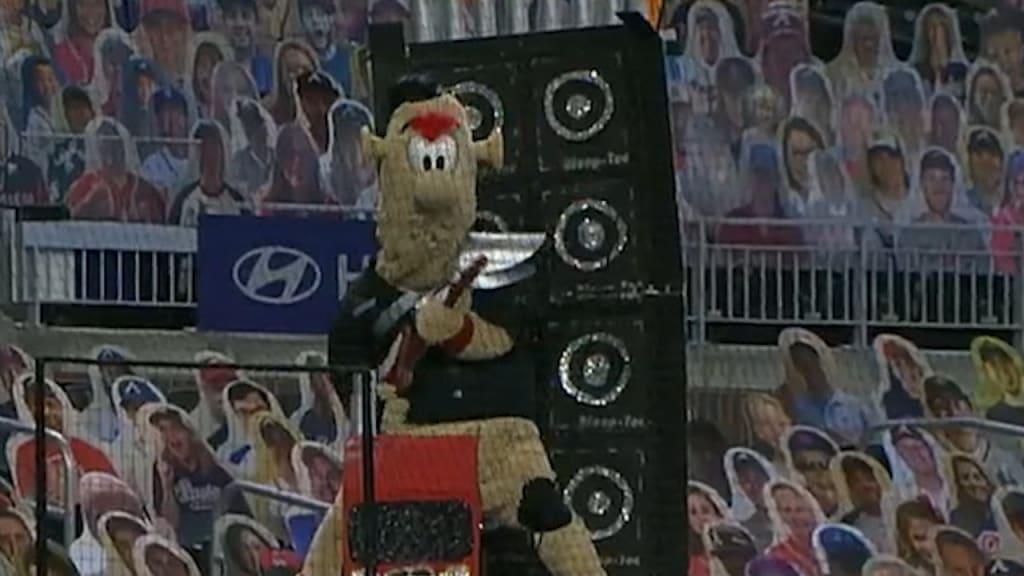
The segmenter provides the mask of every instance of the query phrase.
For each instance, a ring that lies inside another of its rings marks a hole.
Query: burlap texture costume
[[[383,139],[363,130],[364,154],[379,161],[380,195],[377,233],[380,246],[373,274],[388,285],[408,293],[425,295],[416,306],[413,320],[416,332],[428,346],[442,349],[454,361],[471,364],[502,358],[514,348],[515,340],[507,329],[478,315],[469,290],[450,308],[443,303],[443,289],[457,273],[458,259],[476,217],[476,182],[478,161],[500,166],[503,154],[501,135],[497,131],[484,141],[473,142],[463,106],[450,94],[404,102],[394,110]],[[479,481],[484,515],[488,522],[519,529],[519,511],[525,485],[537,479],[555,479],[538,431],[532,420],[516,417],[494,417],[447,422],[411,423],[409,399],[397,395],[395,387],[384,381],[379,391],[385,406],[381,427],[382,433],[422,436],[475,436],[478,440]],[[542,535],[538,555],[554,576],[599,576],[605,573],[585,527],[577,517],[566,525]],[[340,493],[313,543],[304,571],[307,576],[336,573],[342,563],[341,548],[344,526],[344,504]],[[397,352],[397,343],[386,356],[379,373],[387,374]],[[524,391],[534,383],[520,382]]]

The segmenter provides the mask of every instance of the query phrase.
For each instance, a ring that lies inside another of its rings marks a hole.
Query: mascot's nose
[[[454,139],[449,135],[444,135],[430,142],[417,135],[411,138],[408,145],[408,159],[413,170],[423,173],[432,171],[449,172],[455,169],[458,153],[458,148]]]

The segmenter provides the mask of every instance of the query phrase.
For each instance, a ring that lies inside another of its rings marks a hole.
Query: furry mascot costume
[[[477,210],[476,194],[477,162],[501,165],[503,154],[501,135],[497,131],[484,141],[473,142],[464,107],[424,77],[400,80],[391,93],[392,114],[383,139],[363,130],[363,152],[379,164],[380,192],[377,231],[380,248],[375,261],[348,290],[329,341],[331,365],[367,364],[381,367],[380,395],[385,403],[381,426],[382,433],[421,436],[475,436],[478,440],[478,479],[486,522],[541,533],[538,555],[553,576],[599,576],[605,573],[587,530],[564,503],[538,431],[532,420],[534,371],[528,343],[517,346],[517,335],[529,335],[529,327],[521,325],[525,310],[500,295],[507,289],[480,291],[478,299],[467,289],[457,298],[448,298],[449,284],[465,266]],[[340,567],[345,510],[340,493],[313,542],[304,573],[310,576],[325,574]],[[426,347],[406,392],[387,377],[412,329]],[[512,267],[492,257],[487,266],[508,272]]]

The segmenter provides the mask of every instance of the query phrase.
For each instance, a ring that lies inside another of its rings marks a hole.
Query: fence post
[[[1017,251],[1016,266],[1016,270],[1011,271],[1010,278],[1013,287],[1012,289],[1014,296],[1014,321],[1016,328],[1014,331],[1014,347],[1019,350],[1024,344],[1024,233],[1024,227],[1017,227],[1015,235],[1015,247]]]
[[[694,302],[690,303],[691,308],[695,309],[697,316],[697,332],[696,337],[698,345],[706,343],[707,318],[706,275],[708,266],[707,261],[706,223],[704,219],[697,219],[697,239],[696,243],[697,253],[697,260],[695,268]],[[684,230],[684,238],[686,235],[686,230]]]
[[[857,243],[858,249],[858,262],[854,274],[857,279],[856,284],[856,303],[854,312],[855,330],[855,345],[863,348],[868,346],[869,340],[868,295],[869,291],[867,235],[869,231],[866,225],[859,225],[861,228]]]
[[[376,410],[374,377],[372,371],[361,371],[356,374],[356,386],[361,392],[361,404],[362,410],[361,419],[365,421],[362,426],[362,464],[363,488],[365,519],[363,537],[365,559],[364,566],[366,575],[377,575],[377,532],[376,513],[374,437],[376,430]]]
[[[35,403],[33,407],[34,415],[35,460],[36,476],[35,490],[36,534],[35,542],[36,546],[37,570],[38,576],[44,576],[48,574],[48,567],[47,540],[45,526],[48,502],[47,486],[45,417],[45,394],[40,392],[45,388],[45,370],[47,362],[45,358],[36,359],[34,379],[34,386],[37,390],[34,395]],[[72,503],[68,501],[65,505],[65,514],[75,514],[71,508]]]

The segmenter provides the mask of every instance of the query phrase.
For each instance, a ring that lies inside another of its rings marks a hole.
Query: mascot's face
[[[501,135],[497,131],[487,139],[476,143],[472,142],[465,111],[457,99],[448,94],[434,99],[403,104],[393,114],[383,138],[376,137],[364,128],[363,139],[364,154],[379,161],[381,199],[380,216],[383,221],[407,222],[417,216],[463,234],[469,231],[475,219],[476,207],[475,187],[478,161],[485,161],[496,166],[502,161]]]

